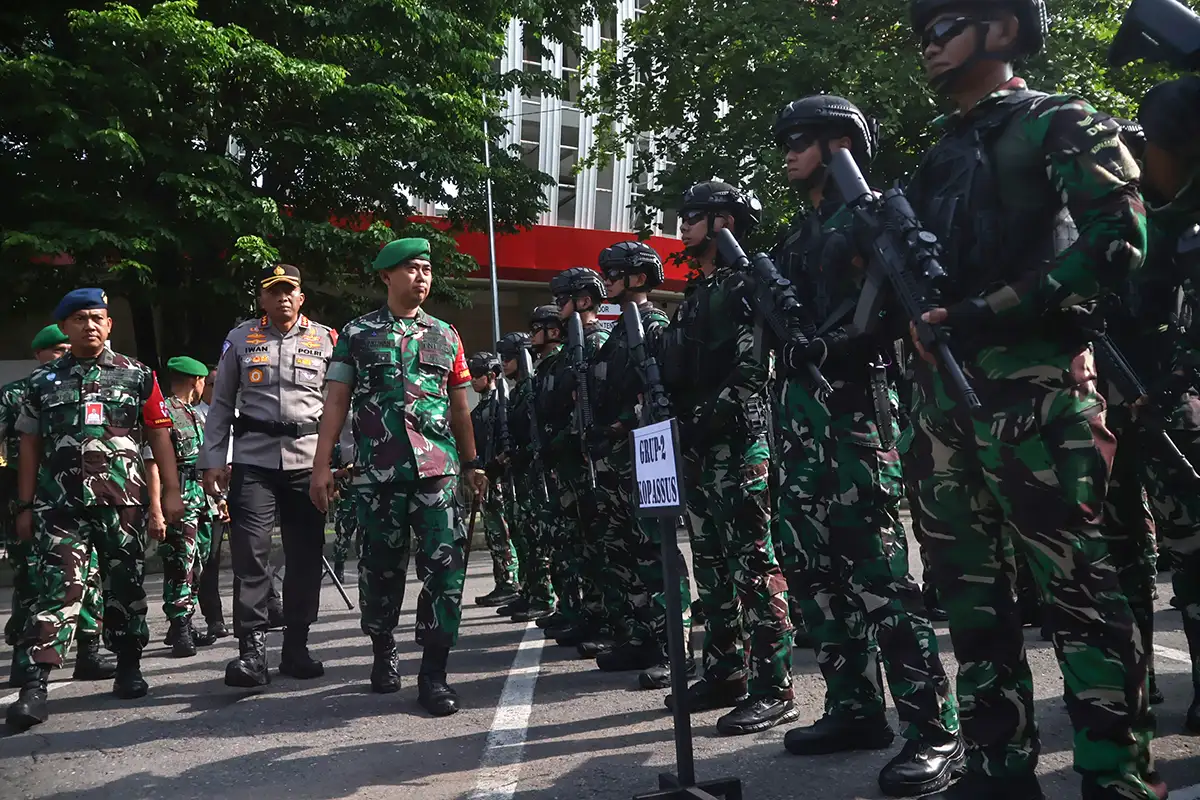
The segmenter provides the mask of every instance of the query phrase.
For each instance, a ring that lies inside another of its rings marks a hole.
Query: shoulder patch
[[[220,357],[223,357],[233,344],[229,339],[225,339],[223,343],[221,348]]]

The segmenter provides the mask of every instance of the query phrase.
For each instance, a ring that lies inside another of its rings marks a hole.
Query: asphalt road
[[[633,674],[604,674],[569,650],[545,643],[538,630],[500,620],[491,610],[470,606],[465,611],[461,642],[451,659],[452,679],[465,705],[457,716],[429,719],[416,703],[415,676],[421,655],[411,639],[413,611],[405,612],[401,624],[402,691],[385,697],[371,694],[366,686],[371,662],[369,644],[331,585],[326,584],[312,645],[328,670],[324,678],[308,682],[276,677],[265,691],[252,693],[223,686],[223,665],[237,653],[233,639],[226,639],[189,660],[171,660],[161,642],[166,626],[157,603],[150,612],[152,641],[143,665],[152,690],[147,698],[126,703],[111,696],[109,683],[73,683],[64,669],[51,686],[51,720],[29,732],[0,739],[0,798],[121,798],[228,798],[232,800],[374,798],[505,800],[509,798],[624,800],[655,788],[657,772],[674,769],[670,717],[662,706],[662,692],[638,692]],[[698,778],[740,777],[747,800],[880,797],[874,778],[890,754],[880,752],[813,758],[796,758],[783,752],[781,730],[732,739],[715,734],[717,711],[694,718]],[[1160,707],[1156,753],[1175,800],[1200,798],[1200,759],[1200,739],[1178,735],[1191,692],[1178,613],[1169,608],[1170,586],[1163,580],[1157,618],[1159,679],[1168,703]],[[1050,648],[1030,629],[1026,638],[1034,674],[1043,742],[1040,770],[1048,798],[1078,797],[1078,781],[1070,766],[1070,729],[1060,698],[1061,680]],[[797,650],[794,669],[803,724],[820,716],[823,688],[812,654]],[[482,551],[473,557],[465,596],[468,602],[491,589],[490,564]],[[269,635],[272,663],[277,662],[280,634]],[[147,582],[151,598],[160,596],[161,582]],[[416,590],[410,575],[407,607],[413,605]],[[950,648],[944,627],[939,630],[944,652]],[[10,651],[0,649],[5,666]]]

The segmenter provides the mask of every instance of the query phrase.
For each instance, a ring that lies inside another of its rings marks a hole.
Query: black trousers
[[[208,561],[203,566],[199,580],[198,597],[199,607],[205,622],[209,624],[224,623],[223,607],[219,589],[220,585],[219,572],[222,546],[229,529],[229,523],[215,520],[213,524],[211,549]],[[274,581],[270,585],[268,606],[282,604]]]
[[[317,617],[322,576],[325,517],[312,503],[309,496],[310,470],[270,469],[235,463],[232,468],[228,499],[231,520],[230,543],[234,580],[234,631],[237,636],[268,629],[267,603],[272,591],[272,570],[269,564],[272,531],[278,514],[286,565],[283,590],[284,621],[290,630],[307,630]]]

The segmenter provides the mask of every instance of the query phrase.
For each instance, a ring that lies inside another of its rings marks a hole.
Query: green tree
[[[592,52],[589,60],[598,77],[584,98],[585,109],[601,117],[599,144],[592,158],[620,151],[629,143],[650,136],[652,145],[639,151],[636,174],[650,172],[655,158],[674,163],[672,172],[658,176],[658,187],[642,195],[640,212],[672,208],[686,187],[715,176],[753,190],[764,203],[766,219],[758,244],[769,245],[800,205],[782,177],[782,158],[772,138],[771,127],[779,109],[792,100],[818,91],[845,95],[881,122],[882,151],[870,175],[876,185],[887,185],[907,175],[930,142],[930,123],[940,110],[924,82],[916,39],[909,26],[908,0],[807,0],[799,4],[765,0],[722,2],[700,12],[691,0],[657,0],[629,27],[620,54],[613,48]],[[1154,71],[1145,69],[1108,70],[1103,57],[1127,4],[1124,0],[1061,0],[1052,4],[1053,26],[1046,52],[1018,70],[1034,87],[1074,92],[1092,100],[1099,108],[1120,116],[1131,116]]]
[[[0,262],[12,302],[45,307],[74,285],[100,285],[133,303],[139,356],[148,361],[179,352],[213,353],[227,327],[253,310],[253,277],[263,265],[281,259],[304,268],[308,312],[333,325],[375,303],[364,267],[383,243],[401,235],[430,237],[438,266],[435,293],[456,298],[454,278],[475,267],[446,234],[411,219],[417,197],[444,205],[454,227],[478,227],[484,220],[483,120],[489,119],[496,218],[502,230],[531,224],[544,206],[542,190],[549,178],[524,166],[517,153],[495,145],[504,125],[497,102],[484,100],[517,83],[530,93],[558,90],[548,76],[497,72],[508,21],[517,15],[544,36],[572,41],[597,1],[445,0],[430,4],[396,0],[181,0],[106,4],[84,0],[63,4],[15,0],[0,11],[0,183],[7,196],[0,217]],[[153,310],[158,308],[165,323],[156,337]]]

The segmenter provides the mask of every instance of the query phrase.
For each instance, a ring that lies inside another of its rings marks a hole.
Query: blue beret
[[[103,309],[108,310],[108,300],[107,295],[101,288],[82,288],[73,290],[65,295],[56,307],[54,313],[54,318],[60,322],[66,319],[79,310]]]
[[[414,258],[430,259],[430,246],[428,240],[421,238],[405,238],[392,241],[382,248],[372,264],[372,270],[377,271],[389,269]]]

